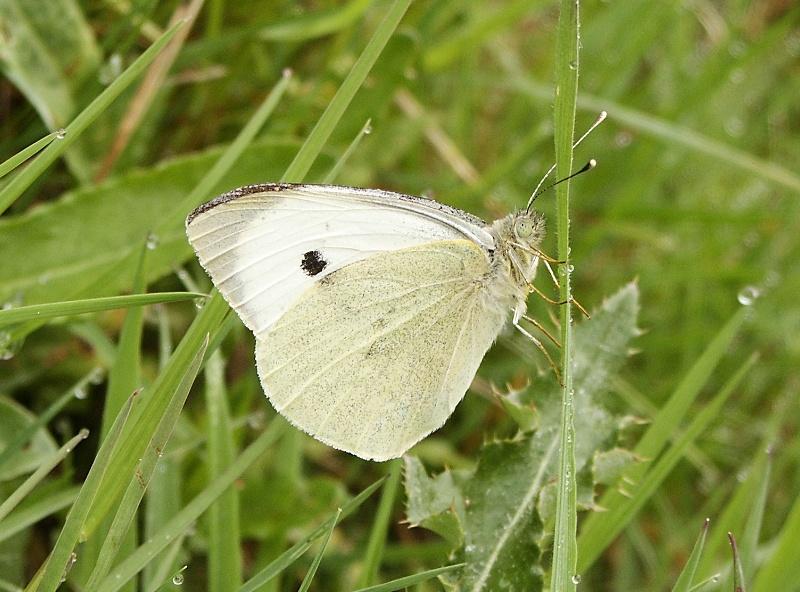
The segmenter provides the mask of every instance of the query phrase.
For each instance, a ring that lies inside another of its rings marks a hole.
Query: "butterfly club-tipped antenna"
[[[529,211],[531,206],[537,197],[541,194],[552,188],[556,185],[569,179],[577,175],[592,169],[597,163],[592,158],[581,170],[551,184],[544,189],[542,187],[547,179],[557,167],[556,162],[549,168],[532,193],[526,205],[526,211]],[[600,125],[607,117],[607,111],[601,111],[594,123],[588,129],[578,140],[573,143],[572,148],[574,149]]]

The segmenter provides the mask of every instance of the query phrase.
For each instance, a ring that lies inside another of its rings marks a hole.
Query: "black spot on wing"
[[[325,269],[328,263],[324,259],[319,251],[314,250],[304,253],[301,265],[302,268],[306,274],[313,277],[317,275]]]

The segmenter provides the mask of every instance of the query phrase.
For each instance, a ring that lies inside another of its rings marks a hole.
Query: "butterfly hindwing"
[[[378,254],[339,269],[308,289],[268,332],[257,338],[256,355],[262,386],[276,409],[297,426],[327,444],[368,459],[381,460],[396,457],[444,423],[466,391],[484,355],[502,327],[505,316],[502,310],[484,307],[483,279],[489,270],[489,262],[480,247],[470,240],[460,239],[432,242]]]
[[[343,267],[381,253],[439,240],[468,239],[487,251],[493,248],[493,239],[482,221],[468,214],[433,201],[384,191],[332,186],[270,184],[244,187],[221,196],[196,210],[187,218],[187,235],[202,264],[222,294],[256,336],[261,337],[292,305],[308,288]]]

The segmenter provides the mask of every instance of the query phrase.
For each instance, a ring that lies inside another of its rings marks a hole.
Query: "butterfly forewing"
[[[483,222],[465,213],[429,200],[382,191],[330,186],[276,184],[245,187],[222,196],[197,209],[187,220],[187,233],[200,261],[222,294],[256,336],[263,338],[271,327],[305,291],[339,269],[382,253],[440,240],[467,239],[486,251],[493,249],[493,239]]]

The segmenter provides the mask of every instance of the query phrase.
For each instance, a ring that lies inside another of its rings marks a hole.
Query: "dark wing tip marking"
[[[312,277],[317,275],[323,271],[327,267],[328,263],[322,256],[320,252],[316,250],[312,250],[305,253],[301,262],[301,267],[307,275]]]
[[[212,200],[201,205],[194,210],[187,216],[186,221],[187,226],[198,216],[203,213],[209,211],[217,206],[251,194],[269,192],[275,192],[295,188],[299,184],[287,183],[264,183],[244,186],[232,190],[220,195]]]

